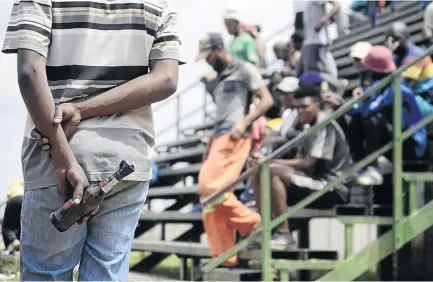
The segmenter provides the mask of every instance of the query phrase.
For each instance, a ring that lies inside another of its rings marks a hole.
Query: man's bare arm
[[[327,22],[339,12],[340,8],[340,4],[336,1],[327,1],[333,5],[333,7],[330,13],[325,15],[321,20],[320,23],[322,25],[326,23]]]
[[[250,112],[243,120],[246,125],[249,126],[256,120],[260,117],[262,116],[272,107],[273,103],[273,99],[266,86],[263,86],[258,89],[254,91],[253,95],[258,98],[260,99],[260,103],[256,106],[255,110]]]
[[[36,52],[21,48],[18,52],[17,62],[18,76],[18,80],[20,91],[29,113],[35,126],[42,135],[47,137],[50,141],[51,147],[51,152],[54,164],[56,168],[63,168],[72,162],[76,160],[74,155],[68,143],[64,133],[62,127],[53,123],[55,108],[53,97],[48,85],[46,73],[46,59]]]
[[[292,159],[288,160],[279,159],[272,161],[275,163],[287,166],[289,166],[296,169],[305,169],[310,167],[314,165],[317,161],[317,159],[313,157],[307,157],[305,158]]]
[[[178,80],[178,60],[156,60],[151,62],[151,72],[112,89],[100,95],[88,98],[77,102],[76,105],[81,113],[82,120],[87,118],[117,114],[121,114],[165,99],[174,94],[177,88]]]

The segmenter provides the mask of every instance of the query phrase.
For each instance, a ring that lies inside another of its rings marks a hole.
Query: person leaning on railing
[[[205,59],[208,64],[217,72],[216,85],[214,92],[214,98],[217,111],[217,122],[215,126],[213,135],[208,146],[208,150],[199,174],[198,180],[199,192],[203,198],[219,191],[238,178],[248,157],[252,144],[250,129],[251,125],[271,108],[273,100],[262,78],[259,70],[251,63],[238,59],[225,50],[222,35],[218,33],[207,33],[199,42],[199,53],[196,60]],[[234,231],[237,230],[243,236],[247,236],[260,225],[261,219],[259,214],[249,209],[238,200],[232,191],[222,195],[217,202],[203,207],[203,224],[207,235],[212,257],[217,257],[235,245]],[[238,256],[232,256],[223,265],[233,266],[238,264]],[[249,111],[250,105],[253,99],[258,99],[254,111]]]
[[[390,84],[378,92],[373,94],[353,111],[354,114],[359,113],[366,119],[364,134],[366,147],[365,154],[367,155],[379,148],[391,140],[392,136],[392,108],[394,91],[394,87]],[[380,80],[393,73],[396,69],[392,53],[389,49],[383,46],[373,46],[365,58],[361,62],[366,72],[366,76],[372,83],[371,88],[380,82]],[[427,102],[421,97],[410,87],[406,81],[402,80],[400,86],[403,102],[403,129],[409,128],[433,112],[433,106]],[[418,160],[424,155],[427,144],[427,136],[425,128],[422,128],[415,132],[409,140],[404,143],[404,159],[409,161],[412,160]],[[383,173],[378,166],[373,166],[368,167],[366,172],[358,177],[358,183],[362,185],[381,185],[383,182]],[[387,159],[391,159],[390,155],[386,155]],[[368,91],[367,87],[364,91]]]
[[[345,140],[344,132],[335,120],[330,125],[309,137],[297,146],[298,153],[295,158],[287,159],[273,159],[270,164],[271,176],[271,203],[273,216],[278,217],[287,211],[287,206],[292,206],[316,191],[324,188],[328,182],[338,176],[342,170],[349,168],[352,163],[349,148]],[[318,87],[311,85],[307,86],[300,86],[294,93],[294,107],[297,112],[297,121],[295,126],[296,130],[306,130],[326,119],[329,115],[321,110],[321,93]],[[347,201],[349,191],[345,185],[341,185],[314,202],[310,207],[321,209],[327,209]],[[271,241],[271,247],[275,249],[287,249],[296,247],[296,242],[292,236],[288,221],[284,221],[274,234]],[[261,198],[260,173],[255,173],[252,178],[254,193],[257,202],[260,207]],[[256,151],[252,155],[250,159],[251,166],[257,165],[264,157],[261,153]]]

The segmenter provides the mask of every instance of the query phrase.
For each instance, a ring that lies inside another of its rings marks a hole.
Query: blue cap
[[[299,79],[299,85],[302,85],[307,86],[305,85],[321,84],[324,80],[324,79],[318,72],[311,71],[303,73]]]

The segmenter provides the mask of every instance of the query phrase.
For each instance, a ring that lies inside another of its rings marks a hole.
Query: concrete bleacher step
[[[205,147],[203,146],[197,146],[197,147],[190,149],[183,150],[179,152],[171,152],[160,154],[156,159],[155,157],[155,161],[158,165],[163,164],[172,164],[180,161],[187,162],[198,162],[202,160],[202,157],[205,151]]]
[[[354,44],[360,41],[368,41],[375,44],[379,40],[381,40],[380,43],[384,43],[386,39],[385,38],[385,34],[390,25],[384,25],[384,26],[373,28],[365,32],[358,35],[352,36],[353,35],[344,36],[347,38],[345,40],[340,42],[340,44],[336,44],[331,46],[330,50],[335,59],[347,56],[349,52],[349,48]],[[403,18],[397,18],[397,20],[405,22],[408,26],[408,29],[411,34],[415,33],[422,27],[423,15],[420,9],[419,12],[415,13],[410,16]]]
[[[145,212],[141,213],[140,218],[139,217],[140,222],[148,222],[171,223],[201,223],[202,219],[202,216],[200,212],[183,213],[178,211],[153,212]]]
[[[360,40],[355,38],[363,37],[366,34],[371,34],[388,26],[393,22],[399,20],[404,20],[415,14],[419,14],[422,10],[418,3],[405,3],[405,5],[402,5],[392,12],[385,13],[379,17],[376,25],[373,29],[369,21],[366,22],[362,25],[356,28],[351,29],[350,34],[337,38],[333,43],[331,50],[340,49],[344,47],[349,47],[353,44]]]
[[[140,222],[150,222],[173,223],[198,223],[202,221],[202,216],[201,212],[197,212],[183,213],[176,211],[152,212],[145,211],[140,216]],[[332,218],[336,215],[334,210],[303,209],[294,214],[290,219],[300,219],[323,218]]]
[[[177,187],[169,186],[159,187],[155,187],[149,190],[147,198],[150,199],[175,199],[183,197],[199,197],[200,195],[198,189],[198,185],[192,185],[194,186],[184,187]],[[242,184],[238,184],[240,185],[235,186],[234,190],[237,191],[243,191],[246,187]]]
[[[197,134],[199,132],[207,130],[211,130],[214,126],[215,125],[215,121],[211,121],[203,124],[189,127],[186,128],[181,130],[182,134],[186,135],[185,136]]]
[[[190,176],[197,177],[200,169],[202,165],[201,163],[197,163],[195,164],[189,164],[188,166],[180,168],[166,167],[168,168],[160,168],[158,172],[158,181],[157,186],[169,185],[173,185],[184,178],[185,177]]]
[[[206,281],[261,281],[261,273],[259,270],[247,269],[234,268],[230,269],[226,268],[217,268],[212,271],[204,275],[203,280]]]
[[[373,216],[388,217],[392,217],[393,213],[392,206],[388,205],[373,205],[369,207],[365,205],[355,205],[351,204],[349,205],[340,205],[336,207],[336,215],[339,216]]]
[[[181,256],[193,257],[204,258],[210,258],[211,254],[208,245],[203,244],[199,243],[187,242],[158,241],[152,241],[136,239],[132,243],[132,251],[146,251],[151,252],[162,253],[175,254]]]
[[[272,250],[272,258],[275,259],[298,260],[338,260],[338,252],[333,250],[323,250],[305,249],[299,248],[301,249],[287,250]],[[239,256],[241,259],[248,260],[258,260],[262,257],[261,250],[257,249],[258,250],[246,250],[241,252]]]
[[[155,147],[155,151],[160,152],[164,152],[169,151],[174,148],[187,148],[194,147],[201,143],[201,140],[202,136],[192,136],[183,139],[179,141],[172,141],[160,144],[159,144]]]
[[[378,25],[383,21],[387,19],[391,16],[395,15],[395,12],[400,12],[398,11],[405,10],[416,6],[420,7],[418,3],[415,3],[418,1],[396,1],[397,3],[397,7],[393,12],[391,8],[392,7],[388,7],[380,13],[378,14],[377,21],[377,25]],[[351,32],[359,32],[365,30],[365,28],[371,28],[371,21],[370,19],[366,19],[366,20],[356,23],[351,26]]]

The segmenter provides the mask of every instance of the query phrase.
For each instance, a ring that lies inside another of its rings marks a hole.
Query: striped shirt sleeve
[[[177,13],[170,3],[165,10],[162,16],[162,22],[158,30],[150,52],[149,60],[154,60],[173,59],[179,61],[182,65],[184,62],[182,58],[181,49],[182,45],[179,36],[177,18]]]
[[[16,53],[20,49],[30,49],[40,54],[45,57],[47,57],[51,36],[52,15],[51,6],[51,0],[16,0],[13,7],[2,49],[3,53]]]

